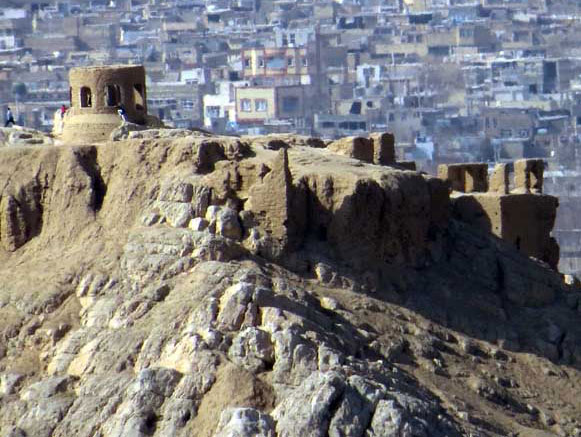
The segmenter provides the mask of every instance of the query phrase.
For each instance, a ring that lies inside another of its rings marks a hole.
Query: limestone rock
[[[274,351],[270,336],[266,331],[250,327],[245,329],[235,336],[230,347],[228,354],[232,361],[242,366],[251,372],[256,373],[272,367],[274,360]]]
[[[9,395],[15,393],[19,384],[23,380],[23,375],[15,373],[9,373],[5,374],[0,374],[0,395]]]
[[[190,203],[158,201],[154,203],[153,208],[160,212],[160,220],[163,219],[171,226],[181,228],[187,227],[194,215],[194,211]]]
[[[222,208],[216,218],[215,225],[216,233],[226,238],[236,240],[240,240],[242,236],[242,229],[239,222],[238,215],[236,211],[230,208]]]
[[[349,377],[349,383],[346,387],[340,402],[329,425],[329,436],[358,436],[363,435],[369,424],[372,415],[377,403],[384,396],[384,388],[378,385],[374,387],[368,383],[365,379],[358,376]]]
[[[30,146],[53,145],[54,141],[50,136],[43,132],[20,126],[14,126],[9,128],[4,127],[0,127],[0,147],[7,146],[7,147],[14,146]]]
[[[113,130],[110,134],[109,139],[112,141],[118,141],[125,140],[129,138],[139,138],[139,135],[131,135],[135,132],[144,131],[148,129],[148,126],[129,122],[122,122],[118,128]]]
[[[295,391],[292,395],[282,401],[271,414],[276,421],[276,434],[282,437],[304,436],[323,437],[327,435],[327,431],[331,417],[331,409],[333,404],[340,396],[344,389],[345,385],[339,374],[333,372],[323,373],[315,372],[305,379],[299,390]]]
[[[208,221],[200,217],[197,217],[190,221],[189,228],[195,231],[200,232],[201,232],[208,228],[209,224]]]
[[[255,409],[247,408],[232,408],[222,411],[217,429],[213,437],[275,437],[274,423],[271,417]]]

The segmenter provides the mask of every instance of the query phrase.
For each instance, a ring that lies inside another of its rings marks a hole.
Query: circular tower
[[[118,112],[120,108],[125,109],[127,121],[139,124],[145,124],[147,119],[146,89],[145,82],[145,70],[143,66],[125,65],[73,68],[69,71],[70,92],[70,107],[63,119],[62,134],[62,139],[67,142],[91,142],[107,140],[111,132],[122,124],[122,118]]]

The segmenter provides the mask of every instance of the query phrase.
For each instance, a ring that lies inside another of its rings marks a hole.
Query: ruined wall
[[[449,182],[452,190],[453,212],[455,217],[488,232],[492,233],[514,245],[521,252],[546,262],[556,269],[559,259],[559,248],[551,233],[555,222],[558,198],[542,194],[543,161],[538,159],[523,159],[514,162],[514,185],[511,190],[507,164],[497,164],[489,180],[486,164],[456,164],[439,166],[438,175]]]
[[[438,168],[438,178],[450,181],[452,190],[469,193],[472,192],[486,192],[488,189],[487,164],[483,163],[476,163],[472,164],[458,164],[440,165]]]

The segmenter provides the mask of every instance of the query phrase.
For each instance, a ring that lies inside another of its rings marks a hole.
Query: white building
[[[218,130],[224,130],[228,125],[236,124],[236,113],[235,88],[241,86],[248,86],[248,82],[238,82],[234,83],[226,81],[216,83],[216,94],[205,94],[203,97],[203,111],[204,127],[209,129]]]

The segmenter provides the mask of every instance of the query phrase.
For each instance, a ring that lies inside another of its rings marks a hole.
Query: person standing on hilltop
[[[11,110],[10,107],[8,107],[6,113],[6,118],[5,127],[9,127],[10,124],[14,125],[15,123],[13,115]]]
[[[123,105],[119,105],[117,111],[121,118],[123,122],[127,122],[128,120],[126,111]]]

